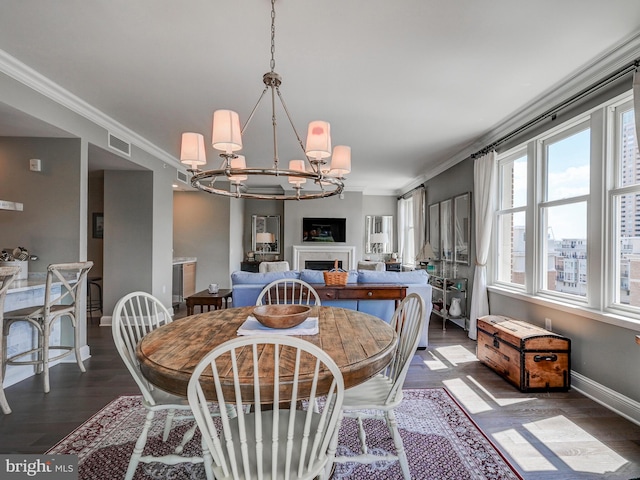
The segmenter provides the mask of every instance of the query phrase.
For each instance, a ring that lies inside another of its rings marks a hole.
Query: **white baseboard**
[[[100,324],[98,324],[102,327],[105,326],[110,327],[112,324],[112,316],[102,316],[100,320]]]
[[[640,403],[592,380],[582,375],[572,371],[571,374],[571,388],[627,419],[635,424],[640,425]]]

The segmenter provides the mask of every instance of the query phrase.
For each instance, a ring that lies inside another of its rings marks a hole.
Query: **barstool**
[[[2,377],[8,365],[36,365],[36,373],[43,373],[44,392],[49,393],[49,363],[75,353],[77,364],[82,372],[86,371],[81,358],[79,347],[79,331],[77,323],[81,318],[81,303],[78,295],[81,291],[81,287],[85,282],[87,274],[93,265],[91,261],[85,262],[53,264],[48,266],[46,279],[44,305],[28,307],[4,313],[4,319],[2,325]],[[27,351],[7,357],[7,339],[11,325],[17,322],[27,322],[33,326],[37,334],[37,345]],[[74,331],[74,340],[73,345],[49,345],[53,322],[66,316],[69,317]],[[61,294],[57,295],[51,291],[54,284],[61,283]],[[62,350],[62,353],[54,357],[49,357],[49,350]],[[37,354],[37,359],[17,360],[19,358],[32,355]]]
[[[7,292],[9,287],[21,270],[21,266],[12,266],[8,267],[0,267],[0,325],[3,325],[3,318],[4,306]],[[10,414],[11,410],[5,396],[3,388],[4,370],[4,363],[0,369],[0,407],[4,414]],[[4,342],[0,342],[0,359],[3,358],[4,346]]]
[[[99,311],[103,313],[102,287],[98,282],[102,280],[102,277],[88,277],[87,282],[87,313],[92,317],[92,312]]]

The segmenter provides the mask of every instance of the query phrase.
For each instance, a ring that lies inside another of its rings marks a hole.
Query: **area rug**
[[[412,477],[421,480],[521,479],[469,417],[445,389],[406,389],[404,399],[397,413],[398,424],[409,461]],[[79,480],[107,480],[124,478],[130,456],[144,421],[145,413],[140,396],[122,396],[112,402],[47,452],[49,454],[76,454],[79,461]],[[350,463],[336,465],[333,479],[397,480],[403,478],[398,462],[380,462],[373,465],[362,465]],[[180,464],[173,466],[153,463],[139,465],[133,480],[180,479],[205,478],[202,465]],[[376,445],[372,451],[395,451],[384,421],[368,420],[365,424],[370,445]],[[357,426],[352,419],[345,419],[340,431],[339,455],[353,454],[357,448]],[[171,452],[161,440],[163,421],[157,417],[144,453],[166,454]],[[185,448],[185,455],[198,455],[200,451],[200,440],[197,434]],[[175,440],[190,426],[189,422],[174,428],[168,444],[176,445]]]

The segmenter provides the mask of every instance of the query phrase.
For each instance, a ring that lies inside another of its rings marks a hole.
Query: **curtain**
[[[636,138],[638,142],[638,146],[640,146],[640,73],[637,68],[634,73],[633,82],[633,102],[634,106],[635,118]]]
[[[476,258],[470,313],[469,338],[477,340],[477,318],[489,314],[489,305],[488,305],[486,264],[488,259],[490,247],[492,226],[495,208],[497,173],[496,152],[492,151],[479,158],[475,159],[474,168],[474,198]]]
[[[425,232],[426,230],[425,225],[426,221],[425,206],[426,196],[424,188],[419,188],[412,193],[412,204],[413,210],[412,214],[413,226],[413,251],[411,252],[412,260],[411,264],[415,264],[415,258],[425,244]]]
[[[425,210],[426,196],[424,188],[418,188],[407,198],[402,197],[398,199],[398,237],[399,255],[403,265],[415,265],[415,259],[417,254],[425,242],[426,219]]]
[[[403,265],[407,265],[408,261],[407,254],[408,227],[407,222],[408,200],[401,197],[398,200],[397,222],[398,250],[400,260]]]

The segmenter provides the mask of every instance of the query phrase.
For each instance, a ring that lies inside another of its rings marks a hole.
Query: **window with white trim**
[[[493,285],[586,307],[604,312],[623,314],[640,319],[640,157],[636,137],[633,103],[629,92],[553,128],[499,155],[498,206],[495,218],[492,278]]]
[[[503,158],[499,165],[499,209],[496,222],[498,250],[496,276],[496,281],[518,286],[525,286],[526,227],[525,216],[527,202],[527,159],[526,150],[522,149]]]
[[[614,184],[609,196],[612,209],[612,218],[613,244],[611,261],[612,269],[613,289],[610,293],[610,303],[612,307],[633,312],[640,309],[640,156],[636,138],[633,102],[626,102],[612,108],[614,145]]]

